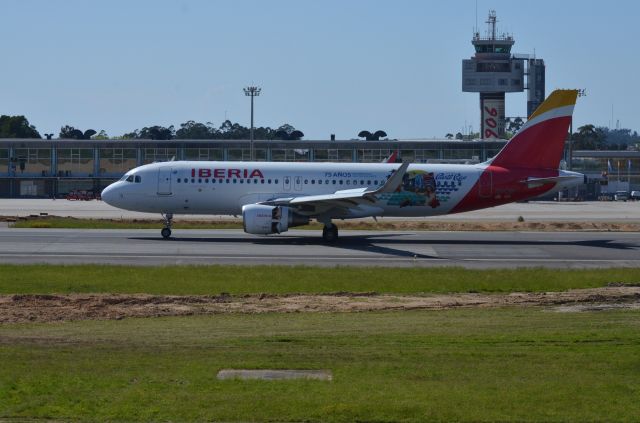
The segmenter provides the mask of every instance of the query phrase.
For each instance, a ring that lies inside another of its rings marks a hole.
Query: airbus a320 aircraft
[[[163,238],[170,238],[173,215],[180,214],[242,215],[245,232],[253,234],[279,234],[295,226],[304,225],[315,219],[324,224],[323,237],[326,242],[336,242],[339,230],[332,220],[384,216],[431,216],[470,211],[527,199],[582,183],[585,175],[558,169],[578,92],[574,90],[556,90],[544,101],[518,132],[496,156],[484,163],[469,165],[438,164],[229,162],[177,161],[148,164],[129,171],[118,181],[108,186],[102,193],[102,200],[118,208],[142,212],[161,213],[164,219]]]

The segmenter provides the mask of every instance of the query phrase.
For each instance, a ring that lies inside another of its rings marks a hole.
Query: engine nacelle
[[[243,223],[244,231],[253,234],[266,234],[281,233],[286,231],[291,227],[309,224],[309,218],[293,212],[290,208],[282,206],[271,206],[255,204],[242,206]]]

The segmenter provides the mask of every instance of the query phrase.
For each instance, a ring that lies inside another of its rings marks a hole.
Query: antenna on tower
[[[491,39],[494,40],[496,39],[496,25],[497,21],[496,12],[495,10],[490,10],[488,18],[489,19],[485,22],[488,24],[490,29]]]
[[[478,32],[478,0],[476,0],[475,3],[475,22],[474,33],[477,34]]]

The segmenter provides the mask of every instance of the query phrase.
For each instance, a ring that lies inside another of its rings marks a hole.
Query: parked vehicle
[[[640,191],[631,191],[630,195],[630,199],[636,201],[640,200]]]
[[[616,191],[614,198],[615,201],[625,201],[625,202],[629,200],[629,196],[628,192],[624,191]]]

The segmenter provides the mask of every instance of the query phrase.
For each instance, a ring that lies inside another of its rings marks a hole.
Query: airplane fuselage
[[[124,209],[153,213],[239,215],[244,205],[263,202],[278,198],[332,194],[338,191],[362,189],[374,190],[382,185],[400,164],[239,162],[176,161],[145,165],[128,172],[121,180],[109,187],[118,192],[117,197],[111,197],[106,189],[107,202]],[[560,174],[576,177],[569,186],[582,181],[582,175],[571,172],[539,169],[511,169],[497,168],[486,164],[468,165],[436,164],[410,164],[402,185],[396,192],[378,194],[374,203],[337,211],[333,218],[350,218],[372,216],[433,216],[485,208],[538,196],[548,191],[561,189],[568,184],[550,183],[533,186],[524,182],[529,177],[554,177]],[[310,216],[315,210],[308,210]]]

